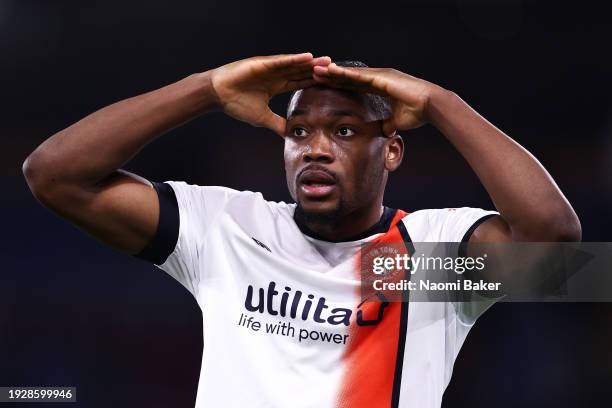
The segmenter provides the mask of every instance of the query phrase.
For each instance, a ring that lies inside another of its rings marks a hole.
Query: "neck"
[[[303,232],[315,238],[333,242],[346,241],[353,237],[357,237],[371,228],[380,221],[383,214],[383,207],[381,203],[377,203],[377,205],[357,210],[334,219],[326,219],[323,217],[310,216],[306,214],[298,207],[294,216],[296,222]]]

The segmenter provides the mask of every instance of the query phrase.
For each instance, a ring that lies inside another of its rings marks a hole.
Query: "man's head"
[[[378,95],[357,93],[352,91],[322,86],[317,86],[295,92],[291,97],[288,107],[284,154],[287,182],[290,193],[304,215],[313,222],[336,222],[345,216],[372,208],[380,207],[388,174],[400,165],[403,154],[403,143],[398,134],[384,136],[381,121],[391,115],[390,99]],[[367,67],[364,63],[350,61],[336,64],[347,67]]]

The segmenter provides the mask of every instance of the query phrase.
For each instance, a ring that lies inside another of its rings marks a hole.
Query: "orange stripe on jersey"
[[[337,406],[343,408],[372,408],[396,406],[399,399],[399,381],[401,377],[401,362],[403,358],[403,353],[407,315],[407,303],[394,302],[388,303],[378,299],[361,304],[352,315],[358,320],[360,310],[362,320],[375,320],[379,314],[382,307],[384,312],[381,321],[374,325],[358,325],[354,319],[349,329],[350,339],[343,357],[346,368],[337,401]],[[372,242],[377,243],[396,243],[405,242],[406,236],[400,230],[402,223],[398,229],[398,222],[408,214],[404,211],[398,210],[393,219],[389,231]],[[358,255],[357,266],[357,273],[360,273],[361,260]]]

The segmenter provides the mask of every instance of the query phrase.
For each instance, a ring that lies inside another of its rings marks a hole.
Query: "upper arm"
[[[495,243],[512,242],[512,237],[510,228],[506,221],[499,215],[495,215],[485,220],[476,227],[468,238],[469,243]]]
[[[157,194],[151,183],[136,175],[122,170],[118,170],[97,184],[89,188],[85,188],[69,185],[56,186],[53,191],[37,193],[33,190],[38,199],[45,205],[60,216],[101,241],[117,249],[130,254],[136,254],[145,248],[155,234],[158,225],[159,213],[159,203]]]
[[[473,240],[483,237],[482,232],[490,233],[490,225],[497,225],[492,230],[497,232],[497,226],[501,219],[497,212],[477,208],[463,207],[461,208],[453,208],[429,210],[424,210],[425,222],[419,222],[415,219],[412,228],[418,241],[445,243],[437,248],[444,251],[442,257],[457,257],[462,258],[468,256],[474,258],[480,255],[471,254]],[[497,300],[484,298],[474,291],[462,291],[450,295],[460,321],[469,325],[473,324],[478,317]],[[471,270],[467,269],[462,272],[462,277],[470,279]],[[454,277],[449,275],[451,282],[456,281]]]
[[[503,294],[510,294],[517,291],[524,296],[528,293],[534,294],[541,290],[547,293],[546,284],[555,285],[567,279],[564,268],[559,268],[555,258],[559,257],[561,247],[545,241],[528,241],[513,234],[509,225],[501,216],[497,215],[485,221],[475,229],[469,241],[466,254],[471,257],[487,257],[486,267],[477,273],[472,270],[473,277],[501,284],[500,290],[494,291],[486,296],[499,296]]]
[[[471,271],[465,275],[475,279],[483,279],[489,282],[508,284],[512,276],[516,276],[515,271],[509,266],[513,264],[508,258],[508,255],[512,253],[512,248],[500,244],[508,243],[513,241],[510,227],[504,219],[499,215],[495,215],[485,220],[476,227],[467,241],[464,254],[472,258],[487,257],[487,267],[478,272]]]

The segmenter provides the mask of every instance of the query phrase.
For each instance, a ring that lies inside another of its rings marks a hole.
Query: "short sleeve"
[[[419,238],[426,242],[457,243],[467,243],[478,226],[488,219],[500,213],[493,211],[489,211],[477,208],[464,207],[460,208],[454,208],[423,210],[417,211],[406,218],[416,215],[412,224],[413,229],[418,233],[415,242],[418,242]],[[472,292],[462,301],[453,301],[459,320],[465,325],[469,326],[473,325],[477,318],[499,299],[485,298],[476,292]],[[464,256],[465,245],[447,245],[448,256]]]
[[[223,187],[190,185],[184,182],[169,181],[162,183],[152,183],[158,195],[160,210],[158,226],[155,236],[147,246],[137,257],[150,261],[181,283],[192,294],[197,297],[197,290],[200,279],[200,273],[199,269],[200,257],[207,233],[211,226],[218,218],[231,199],[238,191]]]
[[[474,231],[481,223],[498,214],[496,211],[488,211],[477,208],[464,207],[460,208],[452,208],[432,210],[428,210],[429,221],[429,225],[438,242],[467,242]]]
[[[430,215],[438,219],[432,222],[440,225],[441,242],[456,242],[467,243],[471,236],[478,226],[488,219],[500,213],[493,211],[488,211],[477,208],[462,207],[464,208],[457,208],[438,210]],[[469,293],[463,302],[455,302],[459,320],[465,325],[470,326],[490,307],[499,299],[482,297],[479,293],[473,291]],[[466,245],[460,245],[457,247],[460,253],[452,255],[465,256]]]

